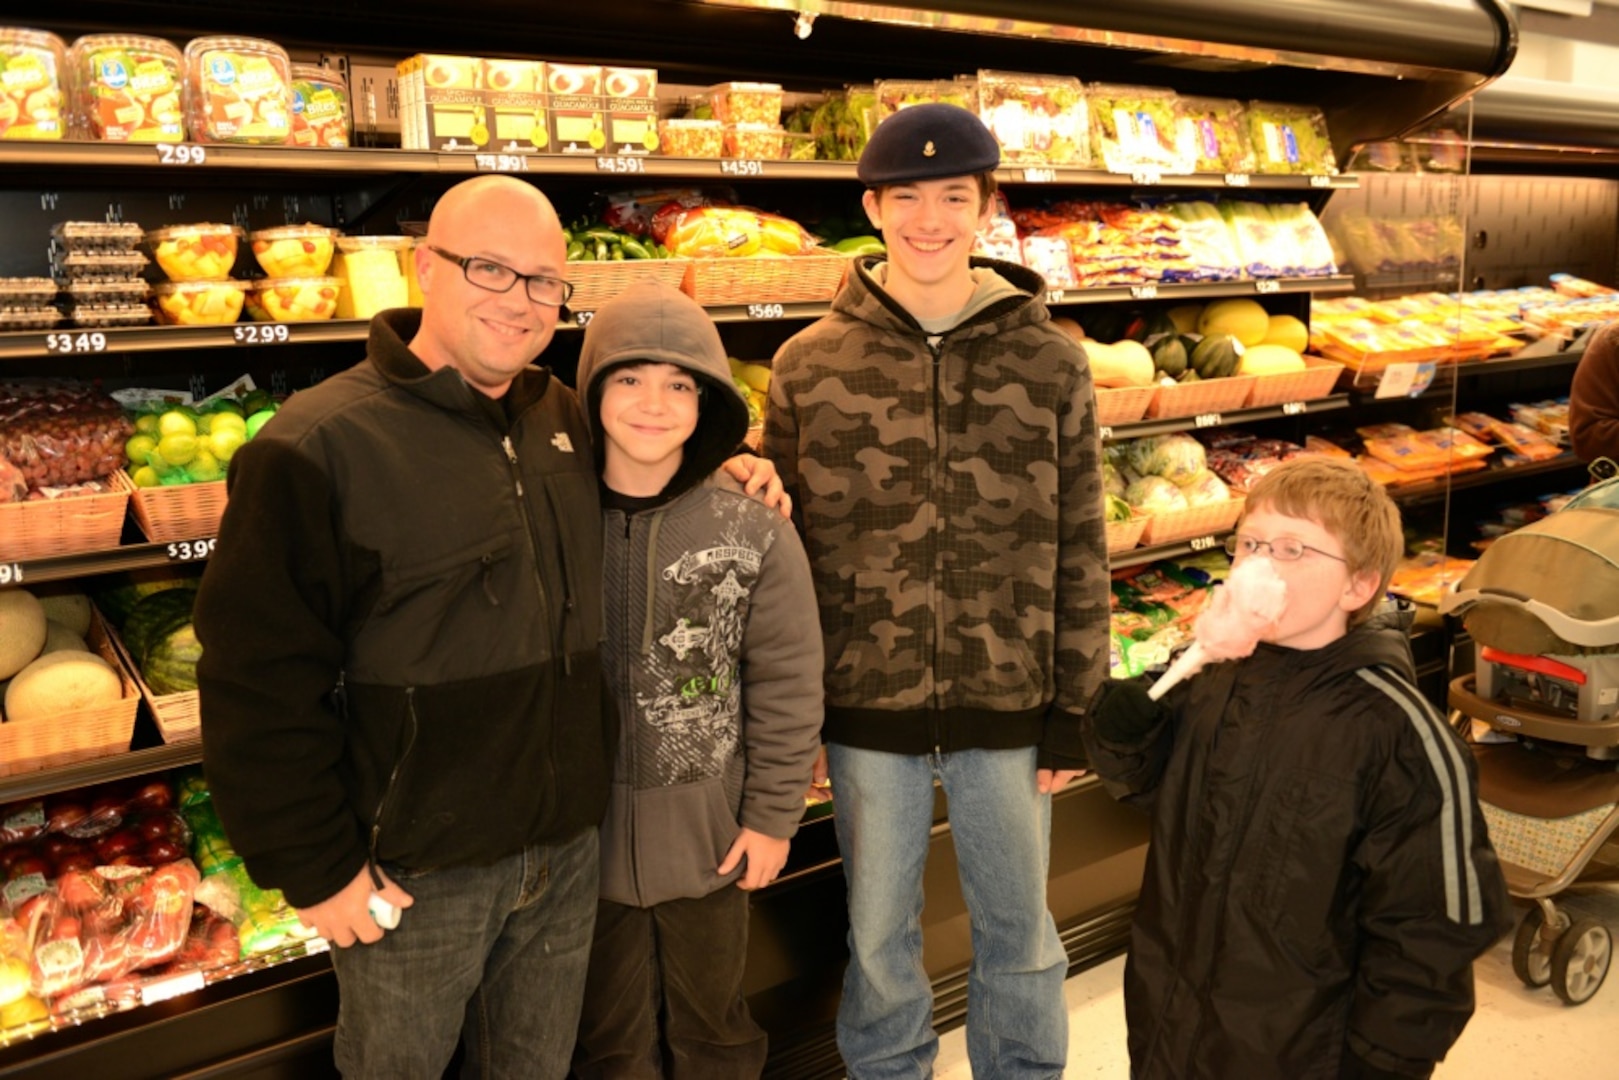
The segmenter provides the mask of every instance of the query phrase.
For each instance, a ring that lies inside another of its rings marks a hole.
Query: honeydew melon
[[[47,632],[47,615],[39,600],[25,589],[0,589],[0,679],[10,678],[28,666],[39,654],[45,643]]]
[[[80,711],[120,700],[123,691],[122,682],[116,671],[101,657],[90,653],[59,651],[40,656],[14,676],[6,692],[4,708],[7,722],[25,722],[66,712]]]
[[[88,634],[91,623],[91,602],[86,594],[74,592],[42,595],[38,597],[48,619],[70,630],[82,638]]]

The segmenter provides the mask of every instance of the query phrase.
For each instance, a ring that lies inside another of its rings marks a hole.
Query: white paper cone
[[[1194,641],[1170,666],[1148,691],[1150,700],[1156,701],[1183,680],[1197,673],[1207,662],[1205,651],[1198,642]]]

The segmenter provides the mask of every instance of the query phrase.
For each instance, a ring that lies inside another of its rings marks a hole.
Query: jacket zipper
[[[383,886],[377,865],[382,819],[392,792],[401,772],[413,749],[418,732],[418,724],[414,703],[414,687],[405,687],[408,736],[404,750],[394,764],[387,783],[375,809],[371,825],[368,852],[368,865],[374,886],[380,890]],[[340,677],[339,690],[343,686]]]
[[[940,668],[942,628],[938,618],[939,562],[939,530],[933,527],[930,531],[930,556],[934,563],[929,579],[933,595],[928,606],[929,617],[933,621],[932,648],[933,653],[930,695],[933,705],[929,712],[929,728],[935,754],[942,755],[943,727],[941,712],[943,703],[939,695],[938,672]],[[941,362],[942,356],[943,335],[928,335],[925,340],[932,357],[933,376],[931,383],[935,445],[930,482],[935,513],[939,515],[943,494],[939,478],[944,468],[944,434],[942,421],[943,403],[941,388],[943,373]]]
[[[628,796],[630,804],[626,812],[627,834],[627,858],[632,894],[639,900],[641,896],[636,838],[637,834],[634,794],[638,786],[638,764],[636,750],[636,725],[631,723],[626,731],[623,719],[625,706],[633,708],[632,686],[629,674],[634,663],[629,656],[625,656],[620,675],[620,702],[624,703],[617,718],[621,738],[626,740],[626,761],[628,768]],[[622,589],[622,614],[626,640],[630,640],[631,615],[633,607],[631,596],[631,583],[636,577],[634,570],[633,516],[625,512],[624,519],[625,555],[622,563],[623,576]]]
[[[540,555],[541,547],[536,526],[528,504],[519,466],[519,458],[511,441],[510,434],[501,436],[501,445],[506,454],[515,490],[524,518],[529,545],[530,563],[541,607],[541,617],[550,642],[550,652],[553,657],[558,654],[555,629],[551,621],[549,600],[540,569]],[[564,649],[563,656],[565,674],[571,675],[571,660]]]

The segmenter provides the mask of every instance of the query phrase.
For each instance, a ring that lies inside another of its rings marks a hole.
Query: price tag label
[[[776,303],[766,304],[749,304],[746,309],[748,318],[766,320],[783,318],[785,314],[784,304]]]
[[[233,336],[235,343],[247,345],[266,344],[287,344],[291,337],[290,328],[285,324],[267,323],[265,324],[240,324],[233,327]]]
[[[1213,549],[1214,547],[1218,546],[1218,542],[1213,535],[1194,538],[1188,542],[1193,551],[1201,551]]]
[[[1158,294],[1158,286],[1153,284],[1131,286],[1129,291],[1132,298],[1140,300],[1145,300],[1156,299]]]
[[[518,154],[475,154],[474,159],[477,170],[483,172],[517,173],[529,171],[529,164],[527,156]]]
[[[203,989],[206,984],[203,972],[199,970],[194,970],[169,978],[143,985],[141,989],[142,1004],[148,1005],[173,998],[193,991]]]
[[[196,561],[208,558],[213,552],[217,542],[214,537],[189,541],[172,542],[167,545],[167,556],[172,561]]]
[[[1050,183],[1056,181],[1056,170],[1052,168],[1031,167],[1023,169],[1023,178],[1026,183]]]
[[[330,944],[327,939],[320,937],[314,937],[307,940],[304,944],[304,948],[305,954],[311,956],[330,951]]]
[[[1205,413],[1194,416],[1194,425],[1198,428],[1202,428],[1219,426],[1222,422],[1222,417],[1220,413]]]
[[[1162,175],[1160,171],[1152,169],[1134,170],[1131,175],[1132,183],[1137,185],[1154,186],[1162,184]]]
[[[1103,425],[1098,428],[1098,438],[1103,441],[1111,440],[1114,436],[1114,431],[1112,427]]]
[[[1332,177],[1325,175],[1311,175],[1309,178],[1309,186],[1313,188],[1326,188],[1331,186],[1332,182]]]
[[[1379,399],[1406,396],[1418,396],[1431,385],[1437,369],[1434,362],[1407,362],[1387,365],[1379,381],[1374,397]]]
[[[20,584],[24,581],[24,569],[21,563],[0,563],[0,586]]]
[[[634,156],[606,156],[596,158],[596,171],[615,174],[641,174],[645,172],[645,164],[642,158]]]
[[[580,311],[574,313],[574,320],[576,325],[582,328],[588,326],[594,317],[595,311]]]
[[[1066,291],[1061,289],[1048,290],[1045,301],[1047,305],[1066,304]]]
[[[1285,415],[1299,415],[1307,412],[1308,406],[1306,402],[1302,401],[1292,401],[1281,404],[1281,412]]]
[[[758,177],[764,175],[764,167],[761,160],[751,159],[727,159],[720,162],[721,175],[741,177]]]
[[[1280,293],[1280,283],[1273,279],[1261,279],[1254,282],[1255,292],[1260,295],[1275,294]]]
[[[51,333],[46,335],[46,351],[53,353],[64,354],[97,353],[105,351],[107,347],[107,338],[103,332],[82,332],[77,334],[69,333]]]
[[[1245,188],[1251,186],[1251,179],[1249,174],[1237,173],[1227,173],[1224,177],[1225,184],[1230,187],[1238,187]]]
[[[160,143],[156,144],[158,162],[162,165],[204,165],[207,160],[207,149],[202,145],[179,143]]]

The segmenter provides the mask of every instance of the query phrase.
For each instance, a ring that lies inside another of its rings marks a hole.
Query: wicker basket
[[[211,537],[217,533],[227,500],[226,481],[219,480],[204,482],[135,489],[131,503],[137,522],[150,541],[163,542]]]
[[[1097,425],[1109,427],[1135,422],[1141,420],[1159,388],[1155,385],[1140,387],[1110,388],[1097,388],[1095,392],[1097,408]]]
[[[1148,516],[1138,512],[1134,512],[1131,520],[1119,522],[1110,521],[1105,523],[1108,554],[1114,554],[1130,550],[1137,545],[1149,520]]]
[[[199,693],[195,690],[159,695],[149,686],[140,670],[139,665],[118,633],[109,629],[109,635],[138,690],[140,697],[144,699],[166,743],[200,740],[200,716]]]
[[[1251,392],[1255,376],[1231,376],[1169,386],[1159,386],[1147,410],[1147,415],[1154,418],[1173,418],[1231,411],[1242,407]]]
[[[17,560],[113,549],[119,546],[127,506],[133,486],[121,469],[107,478],[109,492],[0,505],[0,560]]]
[[[1249,407],[1269,406],[1294,401],[1305,401],[1324,397],[1330,394],[1346,365],[1308,355],[1304,359],[1306,366],[1304,371],[1254,376],[1253,386],[1245,405]]]
[[[592,311],[633,285],[645,283],[662,283],[679,288],[686,275],[689,260],[681,258],[668,259],[643,259],[602,262],[571,262],[567,264],[566,276],[575,287],[569,302],[570,311]]]
[[[1141,541],[1144,545],[1152,546],[1216,534],[1233,528],[1241,515],[1245,500],[1239,496],[1229,500],[1166,513],[1150,515],[1142,532]]]
[[[807,254],[793,257],[709,258],[692,259],[681,288],[703,306],[721,306],[754,303],[808,303],[829,301],[835,296],[851,261],[850,257],[837,254]]]
[[[108,662],[119,675],[123,689],[122,699],[89,709],[0,724],[0,775],[10,775],[58,767],[76,762],[125,753],[129,748],[140,694],[99,612],[93,612],[91,625],[86,641],[91,650]]]

